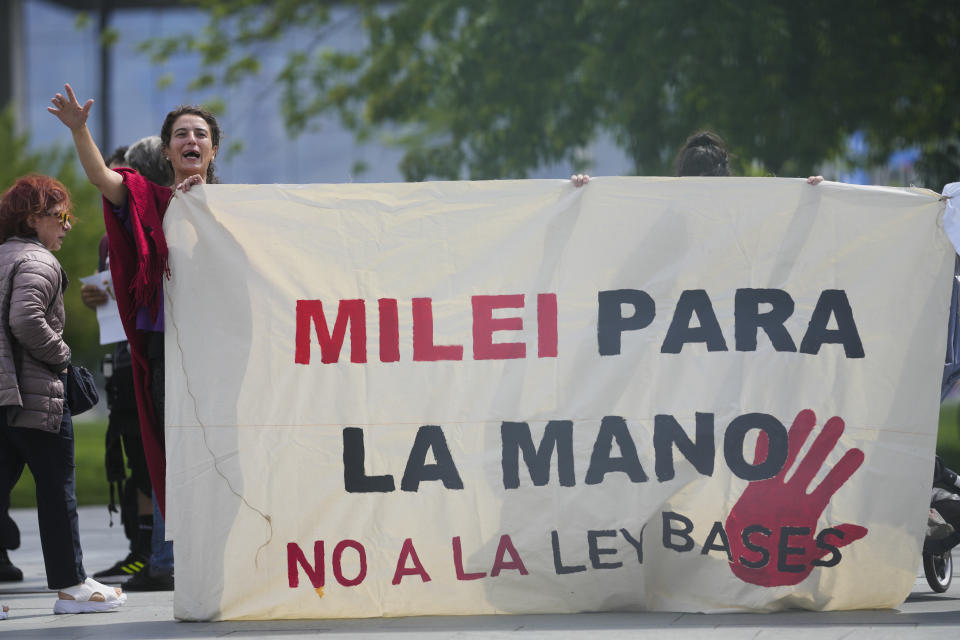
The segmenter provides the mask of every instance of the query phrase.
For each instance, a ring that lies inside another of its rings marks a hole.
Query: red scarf
[[[162,220],[172,193],[171,189],[154,184],[131,169],[120,168],[115,170],[122,176],[128,192],[127,206],[129,213],[130,230],[116,217],[113,204],[103,198],[105,224],[109,243],[110,267],[121,320],[129,343],[132,360],[137,406],[143,445],[154,493],[161,511],[165,513],[165,463],[164,426],[157,423],[150,390],[150,374],[147,357],[147,332],[137,329],[137,310],[142,307],[147,307],[153,320],[161,311],[163,275],[169,276],[168,251],[162,228]]]

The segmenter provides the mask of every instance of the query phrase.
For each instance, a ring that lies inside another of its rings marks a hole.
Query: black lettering
[[[643,561],[643,554],[642,545],[643,533],[645,526],[641,530],[640,535],[638,539],[633,538],[631,534],[625,529],[620,529],[620,533],[623,535],[627,542],[633,546],[637,554],[638,563],[642,565]]]
[[[418,491],[420,482],[441,480],[446,489],[463,489],[463,484],[446,443],[445,436],[440,426],[434,425],[423,425],[418,431],[401,482],[401,491]],[[436,464],[426,464],[426,455],[432,449]]]
[[[686,290],[681,293],[670,325],[661,348],[661,352],[677,354],[681,352],[683,346],[688,343],[705,343],[708,351],[726,351],[727,347],[709,297],[705,290]],[[696,327],[689,326],[695,312],[700,325]]]
[[[623,418],[618,416],[607,416],[602,419],[599,431],[595,442],[585,480],[585,484],[590,485],[601,483],[607,473],[620,471],[626,473],[632,482],[645,482],[648,478],[640,463],[635,445]],[[610,456],[612,444],[615,438],[622,456],[615,458]]]
[[[808,535],[812,532],[809,527],[792,527],[786,526],[781,528],[778,549],[777,569],[781,572],[802,573],[805,568],[803,564],[788,564],[788,556],[793,555],[802,555],[804,551],[804,547],[789,547],[789,537],[794,536]]]
[[[837,565],[841,560],[842,556],[838,547],[826,541],[827,536],[833,536],[842,541],[846,534],[842,530],[835,528],[828,528],[821,531],[816,538],[816,547],[830,552],[830,557],[826,559],[815,559],[811,561],[811,566],[822,567],[831,567]]]
[[[842,344],[847,358],[864,358],[863,345],[853,317],[852,309],[844,290],[826,290],[821,293],[800,346],[800,353],[817,354],[823,344]],[[837,329],[826,329],[832,315],[836,319]]]
[[[355,427],[346,427],[342,432],[343,449],[344,483],[345,490],[349,493],[382,492],[391,492],[396,490],[393,475],[368,476],[365,473],[365,454],[363,429]]]
[[[550,463],[555,449],[557,453],[557,467],[560,486],[575,486],[575,480],[572,435],[574,422],[566,420],[551,420],[547,425],[538,447],[534,447],[529,425],[523,422],[502,422],[501,429],[502,457],[501,461],[504,489],[515,489],[519,487],[519,454],[522,450],[524,461],[534,486],[544,486],[550,482]]]
[[[741,539],[745,547],[750,550],[759,553],[761,557],[759,561],[751,561],[742,556],[738,559],[741,564],[747,568],[756,569],[762,568],[768,564],[770,556],[769,551],[764,547],[754,543],[750,540],[750,536],[755,533],[760,533],[769,539],[771,531],[761,525],[749,525],[742,530]]]
[[[779,289],[737,289],[735,296],[735,342],[737,351],[755,351],[757,347],[757,331],[763,329],[776,351],[796,352],[795,343],[785,327],[785,322],[793,313],[795,306],[793,299],[787,292]],[[764,313],[760,313],[760,304],[771,304],[771,309]]]
[[[733,561],[729,546],[729,542],[723,526],[721,522],[715,521],[711,530],[701,550],[701,554],[704,555],[711,551],[721,551],[725,552],[729,563]],[[720,538],[720,545],[715,542],[716,538]]]
[[[731,422],[726,431],[724,441],[724,452],[726,463],[733,473],[743,479],[750,481],[768,479],[780,472],[786,460],[788,449],[787,431],[783,424],[769,414],[757,413],[749,413],[737,417]],[[748,463],[744,457],[744,443],[747,433],[753,429],[759,429],[766,434],[768,441],[768,449],[766,459],[761,462]]]
[[[694,546],[694,541],[690,535],[693,529],[693,522],[688,518],[680,514],[673,512],[662,512],[662,540],[664,547],[680,552],[686,552],[692,550]],[[674,536],[682,538],[683,542],[676,545],[673,541]],[[672,527],[672,522],[679,522],[683,528],[676,529]]]
[[[559,544],[559,537],[558,532],[555,530],[551,532],[551,539],[555,572],[559,575],[569,574],[586,571],[586,565],[575,565],[569,566],[563,565],[560,553]]]
[[[695,413],[696,441],[691,441],[682,427],[674,417],[669,415],[656,415],[654,419],[654,431],[655,471],[658,481],[662,482],[672,480],[675,476],[673,453],[673,444],[701,475],[712,476],[714,468],[715,452],[714,425],[714,415],[710,413]]]
[[[621,354],[621,339],[623,331],[632,331],[642,329],[649,325],[655,317],[655,302],[645,291],[631,289],[614,290],[598,292],[598,349],[601,356]],[[633,315],[626,317],[620,314],[624,304],[633,306]]]
[[[603,537],[616,537],[617,533],[615,530],[588,530],[587,535],[588,540],[589,558],[594,569],[614,569],[622,567],[622,562],[616,562],[604,563],[600,561],[600,555],[609,555],[618,553],[615,548],[600,548],[598,545],[598,538]]]

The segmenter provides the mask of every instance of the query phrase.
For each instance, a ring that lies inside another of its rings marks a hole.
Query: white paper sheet
[[[108,301],[96,309],[97,318],[100,330],[100,345],[110,344],[126,340],[126,336],[122,326],[113,286],[111,273],[106,270],[80,279],[82,283],[96,286],[107,293]]]

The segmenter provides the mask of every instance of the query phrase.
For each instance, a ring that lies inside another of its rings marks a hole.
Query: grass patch
[[[105,436],[107,424],[105,420],[99,421],[79,421],[74,424],[75,442],[75,455],[77,486],[77,497],[79,505],[106,505],[109,501],[109,489],[106,477],[104,458]],[[11,506],[15,508],[28,508],[36,506],[35,483],[29,470],[26,466],[20,480],[11,494]]]
[[[77,478],[77,502],[82,505],[106,505],[109,501],[109,490],[104,463],[104,445],[107,422],[104,420],[75,423],[75,430]],[[937,451],[949,468],[960,470],[960,403],[943,404],[940,412],[937,445]],[[25,469],[23,475],[11,494],[11,506],[15,508],[27,508],[36,506],[34,481],[28,469]]]

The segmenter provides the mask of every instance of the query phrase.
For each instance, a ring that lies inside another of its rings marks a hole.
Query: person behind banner
[[[729,164],[730,156],[724,141],[718,134],[705,130],[701,130],[689,136],[677,154],[674,161],[674,176],[702,176],[727,177],[732,176]]]
[[[213,162],[219,146],[220,129],[215,117],[200,107],[182,106],[167,114],[161,129],[162,150],[173,171],[175,190],[153,183],[131,169],[109,170],[85,125],[94,101],[90,98],[82,106],[68,83],[64,94],[56,93],[48,110],[70,129],[79,158],[89,181],[99,189],[104,199],[105,222],[109,239],[110,266],[120,314],[134,363],[137,403],[145,452],[155,495],[161,513],[165,508],[165,469],[163,421],[164,370],[162,277],[169,274],[167,262],[168,252],[162,228],[162,220],[172,195],[178,190],[185,191],[196,185],[216,181]]]
[[[674,162],[674,177],[729,177],[733,175],[730,166],[730,154],[722,137],[712,131],[701,130],[694,133],[687,138],[675,157]],[[570,177],[575,187],[585,186],[590,180],[590,176],[586,174],[575,174]],[[823,181],[823,177],[818,175],[808,177],[807,182],[813,186]]]
[[[72,351],[62,338],[65,322],[64,295],[68,279],[53,252],[58,251],[72,226],[71,203],[66,188],[54,178],[30,174],[17,180],[0,199],[0,334],[0,511],[8,510],[10,491],[28,465],[35,480],[40,536],[48,587],[59,592],[53,613],[81,613],[114,610],[126,601],[126,594],[87,577],[83,567],[75,490],[73,423],[64,391]]]
[[[674,175],[678,177],[689,176],[732,176],[729,164],[729,155],[724,140],[718,135],[710,131],[702,130],[689,136],[677,154],[674,161]],[[576,187],[581,187],[590,182],[590,176],[586,174],[573,174],[570,179]]]

